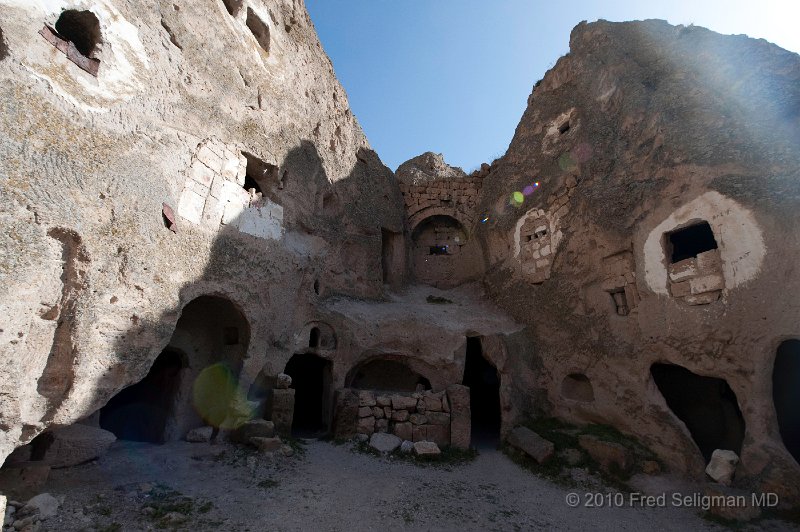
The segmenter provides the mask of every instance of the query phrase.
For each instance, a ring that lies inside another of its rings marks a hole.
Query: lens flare
[[[585,163],[591,158],[592,154],[592,147],[587,143],[581,143],[572,150],[571,154],[573,159],[579,163]]]
[[[514,191],[511,195],[509,203],[515,207],[521,206],[524,202],[525,197],[524,197],[523,193],[519,191]]]
[[[534,192],[535,188],[533,185],[529,185],[525,187],[522,192],[524,196],[529,196]]]
[[[575,170],[577,168],[577,164],[570,153],[563,153],[559,158],[558,163],[561,170],[566,172]]]
[[[193,390],[193,404],[196,411],[209,426],[220,427],[228,416],[229,406],[238,389],[236,379],[228,366],[222,362],[208,366],[201,371],[194,383]]]

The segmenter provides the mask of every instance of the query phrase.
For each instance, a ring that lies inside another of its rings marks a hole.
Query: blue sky
[[[505,153],[534,84],[567,51],[570,31],[579,21],[603,19],[615,21],[655,18],[665,19],[674,24],[694,24],[727,34],[743,34],[766,39],[792,51],[800,52],[800,32],[796,25],[800,17],[800,0],[669,0],[665,1],[597,0],[555,1],[521,0],[305,0],[323,45],[346,91],[352,108],[374,149],[392,170],[404,161],[425,151],[442,152],[449,163],[468,171]]]

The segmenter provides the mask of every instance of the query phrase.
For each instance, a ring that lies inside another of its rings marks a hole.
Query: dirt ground
[[[475,460],[460,464],[419,464],[395,458],[374,456],[358,451],[353,445],[310,440],[299,445],[295,456],[269,458],[248,449],[227,444],[210,445],[180,442],[158,445],[118,441],[109,453],[100,460],[72,468],[53,470],[44,490],[63,499],[58,515],[43,522],[42,530],[74,531],[83,530],[225,530],[248,531],[275,530],[534,530],[725,530],[686,508],[605,508],[569,507],[566,502],[568,493],[590,491],[614,492],[597,484],[595,478],[575,476],[584,488],[571,490],[539,477],[517,465],[498,450],[484,448]],[[780,529],[780,523],[770,522],[770,529]]]

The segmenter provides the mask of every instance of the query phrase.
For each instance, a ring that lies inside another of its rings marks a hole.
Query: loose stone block
[[[274,424],[276,433],[281,436],[290,437],[293,418],[295,399],[295,389],[272,389],[271,419]]]
[[[349,389],[337,390],[335,397],[335,402],[336,406],[335,410],[334,429],[334,438],[344,440],[348,440],[354,437],[356,433],[356,428],[358,420],[359,400],[358,394]]]
[[[699,294],[716,290],[722,290],[725,286],[724,279],[721,273],[717,274],[706,275],[694,278],[689,280],[692,295]]]
[[[468,449],[470,445],[471,433],[471,420],[470,397],[469,388],[462,385],[451,385],[447,390],[447,397],[450,407],[451,422],[450,431],[451,445],[456,448],[463,449]]]
[[[449,426],[451,421],[450,414],[442,412],[427,412],[426,415],[428,424],[439,425],[444,425]]]
[[[413,425],[409,422],[401,422],[394,424],[392,431],[395,435],[404,440],[413,440]]]
[[[378,451],[382,453],[389,453],[395,450],[401,445],[402,439],[392,434],[380,433],[374,433],[370,439],[370,446]]]
[[[630,451],[622,445],[617,443],[604,441],[594,436],[588,435],[581,435],[579,438],[579,444],[600,466],[606,472],[613,473],[628,470],[632,463],[632,459],[630,455]]]
[[[450,427],[445,425],[433,425],[430,424],[422,426],[425,427],[426,440],[435,442],[440,446],[447,446],[451,444],[450,431]]]
[[[419,425],[426,424],[427,422],[427,418],[424,414],[414,413],[416,414],[411,414],[409,417],[410,422],[415,425]]]
[[[367,406],[371,407],[377,404],[375,397],[373,393],[369,391],[359,391],[359,403],[361,407]]]
[[[379,396],[376,398],[377,406],[382,407],[387,407],[391,406],[391,398],[387,396]]]
[[[422,400],[424,404],[424,410],[429,411],[440,412],[442,409],[442,403],[440,398],[434,395],[430,394],[426,394]]]
[[[392,414],[392,420],[401,422],[406,421],[409,419],[409,412],[406,410],[394,410]]]
[[[364,418],[360,418],[357,423],[357,432],[363,434],[372,434],[375,430],[375,421],[376,421],[374,417],[368,417]]]
[[[707,475],[720,484],[727,486],[731,483],[737,466],[739,462],[739,457],[734,451],[717,449],[713,451],[710,461],[705,470]]]
[[[417,401],[415,398],[411,397],[396,395],[391,396],[392,408],[396,410],[407,410],[411,412],[416,411]]]
[[[543,438],[533,431],[525,427],[515,427],[508,436],[508,443],[514,447],[522,451],[533,459],[538,463],[544,463],[552,457],[554,453],[554,444]]]
[[[414,444],[414,452],[419,456],[433,456],[441,454],[441,451],[438,446],[435,442],[427,441],[419,441]]]

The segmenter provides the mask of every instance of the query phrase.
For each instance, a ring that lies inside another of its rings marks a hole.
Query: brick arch
[[[430,217],[440,215],[451,217],[460,223],[469,238],[470,231],[473,221],[472,217],[456,210],[451,207],[433,206],[420,210],[409,218],[409,225],[412,233],[421,222]]]

